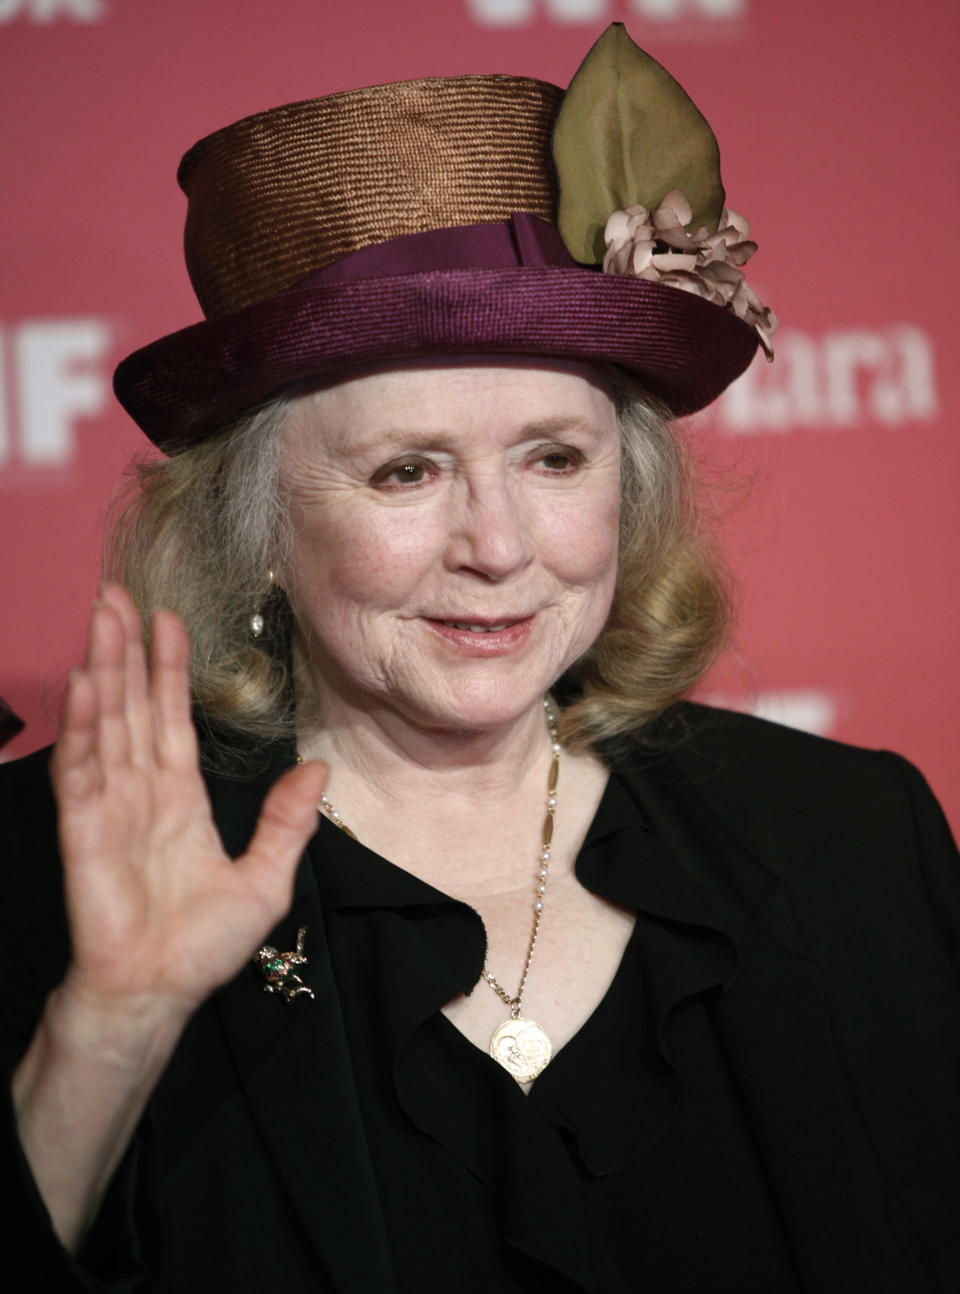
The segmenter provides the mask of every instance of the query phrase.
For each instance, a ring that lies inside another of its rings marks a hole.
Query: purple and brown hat
[[[767,352],[775,320],[747,287],[741,267],[755,249],[743,219],[725,209],[716,142],[704,118],[674,79],[615,23],[592,48],[567,91],[537,80],[499,75],[434,78],[365,88],[283,106],[242,120],[201,140],[183,157],[177,178],[188,198],[185,244],[187,267],[206,319],[133,352],[117,368],[113,385],[121,403],[154,443],[169,454],[203,439],[285,387],[370,363],[458,353],[528,354],[616,363],[631,371],[678,416],[704,407],[747,367],[760,340]]]

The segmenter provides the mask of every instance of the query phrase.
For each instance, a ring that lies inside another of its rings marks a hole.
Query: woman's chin
[[[522,725],[528,721],[531,715],[542,710],[543,699],[549,688],[548,682],[520,687],[516,681],[510,686],[482,680],[469,685],[449,691],[442,689],[429,696],[403,698],[395,707],[405,720],[419,727],[439,732],[464,733],[492,733]]]

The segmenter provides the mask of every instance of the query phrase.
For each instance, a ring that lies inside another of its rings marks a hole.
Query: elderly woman
[[[932,1291],[955,1287],[958,1265],[957,988],[950,957],[960,890],[950,836],[919,774],[895,756],[851,750],[756,721],[679,704],[723,641],[724,589],[692,508],[683,456],[667,417],[706,405],[747,364],[774,321],[745,286],[746,226],[723,208],[714,138],[684,92],[616,26],[597,43],[568,92],[516,77],[476,77],[377,87],[261,113],[202,141],[184,159],[188,263],[208,320],[132,355],[117,372],[119,398],[169,458],[142,466],[138,490],[116,527],[83,667],[72,676],[55,753],[4,769],[5,893],[2,1040],[14,1076],[3,1179],[9,1250],[27,1255],[28,1290],[532,1291]]]

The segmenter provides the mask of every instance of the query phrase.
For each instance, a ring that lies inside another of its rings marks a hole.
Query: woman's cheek
[[[436,551],[429,525],[419,525],[410,517],[397,518],[396,513],[377,516],[374,523],[362,516],[356,519],[348,534],[341,536],[328,560],[339,591],[393,605],[414,588],[429,570]]]
[[[596,581],[602,582],[616,567],[618,549],[619,503],[617,498],[591,501],[592,506],[561,511],[554,516],[553,536],[548,541],[546,556],[549,565],[550,547],[557,565],[562,560],[565,570],[557,572],[572,584],[589,584]]]

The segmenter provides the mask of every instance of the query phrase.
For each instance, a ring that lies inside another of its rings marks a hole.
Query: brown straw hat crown
[[[192,284],[206,316],[220,315],[281,292],[314,271],[364,247],[423,231],[509,220],[513,212],[526,212],[552,221],[558,196],[551,156],[551,131],[563,92],[558,87],[527,78],[491,75],[425,79],[348,91],[263,112],[201,139],[184,157],[177,178],[189,200],[185,237],[186,261]]]

